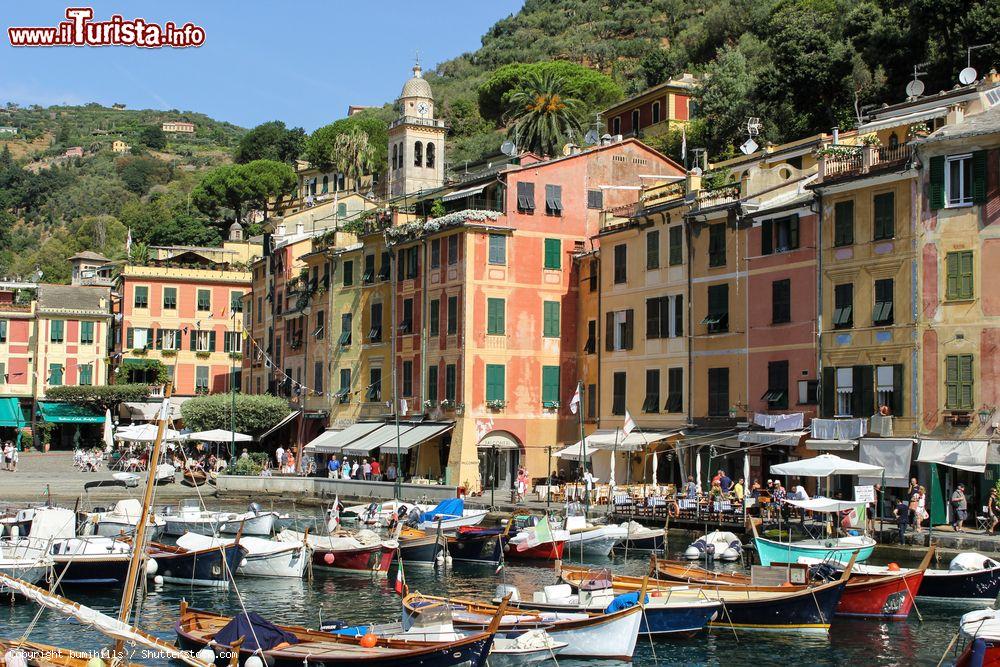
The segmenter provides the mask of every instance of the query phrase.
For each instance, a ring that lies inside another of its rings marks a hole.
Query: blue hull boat
[[[856,552],[857,554],[856,562],[863,562],[870,557],[876,544],[875,540],[867,536],[806,540],[790,542],[783,542],[766,539],[755,535],[755,543],[761,564],[767,567],[773,563],[796,563],[800,557],[835,561],[846,564]]]

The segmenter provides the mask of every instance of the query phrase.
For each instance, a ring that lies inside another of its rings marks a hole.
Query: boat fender
[[[444,563],[444,557],[442,554],[438,554],[440,555],[436,556],[435,561],[437,565],[443,565]]]
[[[10,538],[15,541],[19,536],[19,527],[16,525],[11,525],[10,530]]]
[[[887,565],[887,570],[890,571],[895,572],[900,570],[900,566],[896,563],[892,562]]]
[[[247,558],[243,558],[238,566],[238,568],[241,568],[246,566],[248,562],[248,560]]]
[[[451,555],[447,555],[446,557],[445,555],[445,563],[450,566],[453,562],[453,558]]]
[[[259,655],[253,655],[248,657],[244,663],[244,667],[265,667],[264,662]]]
[[[325,554],[323,558],[324,562],[328,565],[332,565],[334,563],[335,559],[335,555],[329,552]]]
[[[216,657],[214,650],[207,646],[198,651],[196,654],[196,657],[203,662],[207,664],[214,664]]]
[[[154,577],[154,583],[157,585],[162,585],[164,582],[164,578],[162,575],[158,575]]]
[[[978,637],[972,642],[971,653],[968,663],[971,667],[982,667],[985,661],[987,648],[985,639]]]
[[[370,631],[361,637],[360,645],[365,648],[371,648],[377,645],[377,635]]]
[[[28,657],[26,652],[22,649],[16,648],[12,648],[3,655],[3,662],[8,667],[28,667]]]
[[[146,570],[147,576],[153,576],[157,574],[158,568],[158,562],[153,558],[149,558],[146,563]]]

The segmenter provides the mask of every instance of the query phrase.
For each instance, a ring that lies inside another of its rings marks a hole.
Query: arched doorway
[[[521,444],[517,438],[509,432],[501,430],[490,431],[478,444],[479,467],[482,490],[508,490],[512,488],[516,477],[517,470],[521,460]]]

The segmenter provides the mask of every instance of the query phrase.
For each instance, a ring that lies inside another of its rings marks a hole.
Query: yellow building
[[[125,154],[129,152],[131,148],[127,143],[121,140],[114,140],[112,143],[112,151],[117,154]]]

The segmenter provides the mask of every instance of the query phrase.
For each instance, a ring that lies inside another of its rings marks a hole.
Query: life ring
[[[889,416],[890,414],[890,410],[888,406],[887,405],[884,405],[880,406],[879,411],[880,415],[885,416]]]

